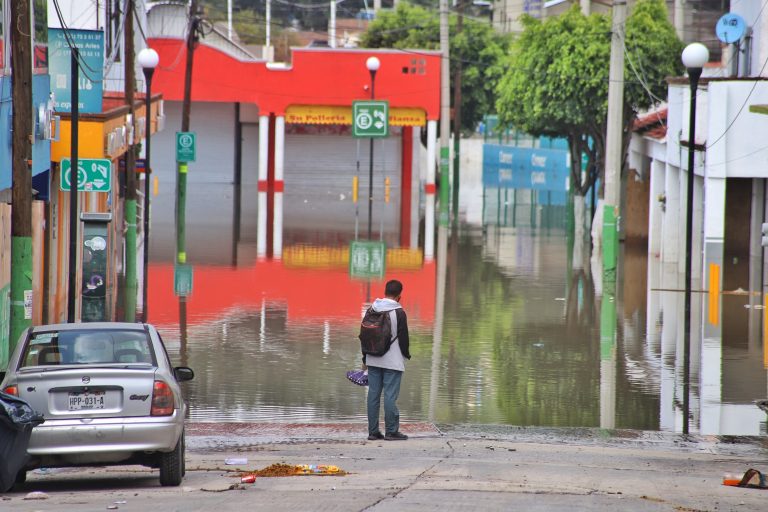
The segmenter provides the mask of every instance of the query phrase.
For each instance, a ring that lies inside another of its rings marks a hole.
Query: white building
[[[738,389],[724,390],[721,383],[765,379],[765,370],[758,365],[765,345],[762,309],[766,283],[764,250],[761,246],[761,224],[767,220],[766,179],[768,175],[768,145],[764,134],[768,131],[768,116],[758,112],[768,101],[768,18],[760,16],[760,3],[740,2],[732,10],[743,17],[751,31],[751,39],[743,40],[738,76],[734,76],[734,47],[724,49],[723,64],[710,64],[705,68],[697,90],[695,141],[691,141],[689,130],[691,95],[688,77],[669,80],[665,138],[634,134],[630,145],[629,164],[641,176],[650,178],[649,211],[649,298],[652,290],[682,289],[685,283],[688,158],[689,143],[695,143],[692,257],[693,318],[701,317],[701,331],[691,333],[692,347],[701,346],[691,354],[693,369],[699,376],[700,416],[709,419],[698,426],[702,434],[730,431],[735,418],[754,417],[757,409],[751,404],[737,405]],[[672,307],[664,316],[665,330],[679,331],[670,315],[682,312]],[[739,374],[721,379],[722,372],[733,371],[734,364],[740,367]],[[652,315],[660,309],[649,304],[649,323],[659,320]]]

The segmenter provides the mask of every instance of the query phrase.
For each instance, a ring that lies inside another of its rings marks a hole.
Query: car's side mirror
[[[181,382],[186,381],[192,380],[194,377],[194,372],[190,367],[181,366],[174,368],[174,375],[177,381]]]

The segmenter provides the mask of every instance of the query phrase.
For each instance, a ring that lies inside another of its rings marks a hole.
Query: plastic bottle
[[[738,486],[741,481],[742,477],[738,475],[730,473],[725,473],[723,476],[723,485],[732,486]]]

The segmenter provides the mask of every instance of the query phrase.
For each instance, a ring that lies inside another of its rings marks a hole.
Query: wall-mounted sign
[[[494,144],[483,144],[483,184],[488,187],[511,188],[557,191],[563,191],[567,190],[570,168],[570,156],[567,150],[532,148],[523,148]]]
[[[79,113],[100,113],[102,109],[104,54],[103,31],[69,29],[65,31],[57,28],[48,28],[49,46],[49,71],[51,90],[54,94],[56,112],[71,112],[71,78],[72,76],[70,43],[78,49],[80,65],[78,71]]]

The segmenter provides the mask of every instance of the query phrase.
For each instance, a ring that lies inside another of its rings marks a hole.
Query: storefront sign
[[[291,124],[352,125],[353,116],[351,107],[343,106],[318,106],[294,105],[287,107],[285,117],[286,123]],[[389,126],[426,126],[426,111],[419,108],[404,108],[389,108]]]
[[[54,94],[56,112],[71,112],[71,58],[70,43],[78,49],[80,65],[78,71],[79,113],[100,113],[102,109],[104,54],[103,31],[82,30],[70,29],[66,31],[56,28],[48,28],[49,46],[49,70],[51,90]]]

